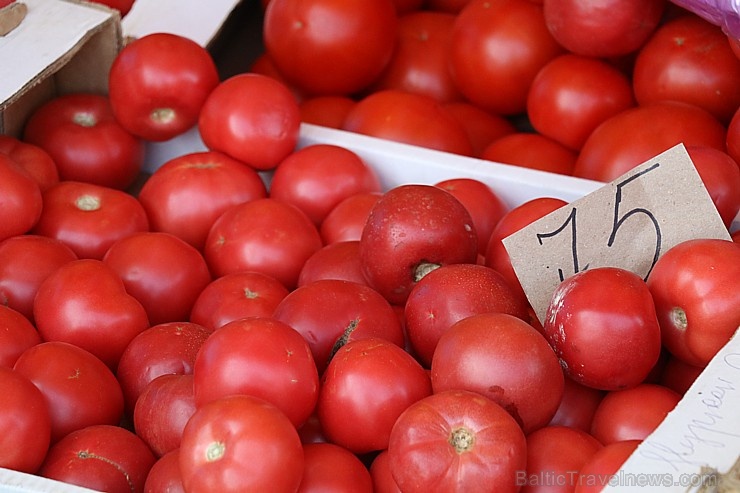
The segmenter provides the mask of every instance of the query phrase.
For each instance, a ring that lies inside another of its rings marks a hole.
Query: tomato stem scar
[[[224,456],[226,448],[225,444],[222,442],[215,441],[217,442],[211,442],[206,448],[205,452],[206,460],[209,462],[213,462],[219,460]]]
[[[452,430],[448,442],[454,447],[455,451],[459,454],[470,451],[473,447],[475,442],[475,436],[471,431],[463,427]]]

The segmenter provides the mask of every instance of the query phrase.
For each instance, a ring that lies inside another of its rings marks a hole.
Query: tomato
[[[425,0],[393,0],[396,10],[399,15],[409,13],[421,8]]]
[[[0,366],[0,391],[5,397],[0,405],[0,467],[34,474],[43,461],[49,448],[51,424],[49,410],[41,392],[26,376],[7,367]]]
[[[122,417],[124,406],[122,390],[112,371],[98,358],[86,350],[71,344],[63,342],[48,341],[29,348],[17,359],[14,369],[34,383],[41,392],[50,412],[51,424],[51,442],[55,443],[70,433],[88,426],[102,424],[117,425]]]
[[[347,449],[331,443],[313,443],[303,445],[304,455],[304,472],[298,493],[323,493],[331,491],[350,491],[358,493],[373,493],[373,485],[369,471],[358,457]]]
[[[530,122],[536,131],[574,150],[580,150],[590,133],[603,121],[635,105],[631,80],[622,72],[612,65],[600,59],[568,53],[557,57],[545,65],[537,74],[532,83],[527,99],[527,113]]]
[[[455,14],[457,13],[471,1],[469,0],[425,0],[424,4],[425,8],[429,10],[438,11],[449,12]]]
[[[372,208],[382,195],[380,192],[371,192],[367,193],[358,193],[344,199],[333,207],[331,211],[327,214],[319,229],[323,241],[326,245],[333,243],[343,241],[359,241],[366,222]]]
[[[590,135],[584,144],[578,156],[573,174],[578,177],[606,182],[611,181],[642,163],[681,142],[686,146],[698,145],[712,147],[722,150],[725,149],[726,129],[717,119],[704,109],[687,103],[666,101],[642,105],[623,111],[601,123]],[[623,142],[630,142],[629,147]]]
[[[556,412],[563,393],[564,379],[557,357],[542,335],[530,325],[520,319],[506,313],[482,312],[462,319],[452,325],[440,338],[431,362],[431,379],[435,394],[447,390],[462,389],[477,392],[491,399],[510,413],[526,434],[547,425]]]
[[[595,2],[587,0],[546,0],[542,1],[547,27],[557,41],[569,51],[576,54],[599,58],[612,57],[629,54],[642,47],[655,30],[660,22],[666,6],[666,0],[614,0]]]
[[[14,137],[6,135],[0,135],[0,154],[6,155],[29,174],[38,183],[41,193],[59,181],[59,175],[55,163],[51,157],[43,148],[20,140]]]
[[[373,483],[373,488],[376,493],[402,493],[392,476],[388,450],[386,449],[377,454],[370,465],[369,469]]]
[[[653,298],[661,329],[664,345],[673,355],[694,366],[706,366],[711,359],[731,338],[740,324],[740,245],[730,241],[711,239],[698,239],[684,242],[672,247],[659,258],[650,274],[647,283]]]
[[[329,363],[322,377],[317,410],[323,432],[330,442],[344,447],[357,454],[383,450],[388,447],[391,430],[402,412],[415,402],[431,394],[432,389],[428,373],[412,356],[399,346],[383,339],[370,338],[350,341],[340,348]]]
[[[149,230],[149,223],[146,212],[141,203],[132,196],[120,190],[91,183],[72,181],[62,181],[48,189],[43,195],[44,207],[32,233],[57,239],[67,246],[80,258],[102,259],[105,253],[114,242],[135,233]]]
[[[632,454],[641,442],[640,440],[625,440],[606,445],[597,451],[581,468],[578,476],[574,493],[600,493],[604,487],[614,481],[613,479],[624,463]]]
[[[401,347],[404,347],[404,335],[398,316],[385,299],[377,292],[366,285],[348,281],[333,279],[317,280],[297,288],[285,297],[278,305],[273,314],[274,318],[294,328],[307,340],[320,375],[335,354],[343,345],[355,340],[374,338],[379,338]]]
[[[116,371],[116,375],[122,389],[125,402],[125,408],[128,418],[132,416],[138,398],[150,382],[164,374],[192,374],[197,352],[211,333],[208,329],[192,322],[171,322],[152,326],[143,331],[131,340],[122,354]]]
[[[74,344],[94,354],[111,368],[115,368],[126,347],[133,338],[149,326],[146,310],[135,298],[127,293],[120,277],[103,261],[92,259],[81,259],[64,264],[46,278],[39,287],[34,304],[34,315],[39,332],[45,341],[61,341]]]
[[[39,286],[46,277],[62,265],[77,258],[74,252],[61,241],[48,237],[28,234],[30,235],[17,235],[0,242],[0,256],[3,260],[0,264],[0,303],[17,311],[33,323],[33,302]]]
[[[401,15],[398,21],[396,47],[388,65],[371,86],[372,91],[393,89],[426,95],[440,102],[461,101],[462,96],[451,77],[448,67],[449,60],[448,53],[452,30],[456,18],[454,14],[434,11],[420,10]]]
[[[522,319],[528,318],[527,305],[517,297],[501,274],[486,266],[473,264],[453,264],[439,267],[425,276],[414,286],[405,304],[405,328],[414,353],[421,363],[428,367],[431,363],[433,355],[440,339],[456,322],[473,315],[486,312],[506,313]]]
[[[12,368],[20,355],[26,350],[42,342],[40,336],[30,321],[19,312],[7,306],[0,304],[0,327],[2,327],[2,331],[0,331],[0,367]]]
[[[451,390],[431,395],[418,401],[407,408],[394,424],[388,448],[389,461],[392,475],[401,490],[408,493],[434,491],[477,493],[482,492],[518,492],[520,487],[516,482],[516,472],[526,470],[526,445],[525,436],[518,424],[500,405],[477,393],[463,390]]]
[[[297,0],[272,0],[266,9],[263,22],[263,38],[266,49],[279,71],[289,81],[305,92],[314,95],[348,95],[360,92],[378,77],[391,58],[396,42],[397,13],[394,3],[390,0],[377,0],[370,2],[363,0],[319,0],[308,2]]]
[[[102,4],[117,10],[120,12],[121,17],[125,16],[130,10],[134,4],[134,0],[93,0],[94,2]]]
[[[644,380],[658,360],[661,348],[661,331],[651,293],[646,283],[637,275],[624,269],[612,267],[598,267],[579,272],[560,283],[553,293],[543,324],[544,334],[560,360],[566,374],[581,384],[604,390],[618,390],[635,386]],[[599,327],[600,331],[594,331],[594,327]]]
[[[658,383],[674,391],[683,396],[701,373],[703,372],[704,367],[691,365],[674,356],[670,355],[667,360],[659,379]]]
[[[576,484],[579,470],[596,452],[602,448],[602,444],[586,431],[564,426],[546,426],[527,435],[527,464],[526,471],[517,473],[522,493],[572,492]]]
[[[227,323],[240,318],[253,317],[268,317],[272,315],[276,307],[283,298],[288,295],[289,291],[283,284],[273,277],[254,271],[244,271],[224,275],[215,279],[204,288],[198,296],[193,305],[190,316],[190,321],[201,325],[211,331],[218,329]]]
[[[332,243],[323,247],[307,259],[300,273],[297,284],[300,287],[322,279],[336,279],[363,284],[367,284],[362,271],[359,254],[359,240]]]
[[[337,145],[327,144],[313,144],[295,151],[283,160],[275,170],[270,181],[270,198],[292,204],[300,209],[319,227],[326,216],[338,203],[352,195],[360,193],[380,193],[380,182],[376,172],[353,151]]]
[[[30,115],[23,132],[23,140],[43,148],[54,160],[61,180],[82,181],[117,189],[125,189],[132,185],[142,169],[145,149],[143,141],[132,135],[118,123],[111,108],[110,101],[106,96],[88,93],[60,95],[44,103]]]
[[[337,129],[341,129],[344,123],[346,116],[355,104],[355,100],[347,96],[338,96],[326,95],[307,98],[300,101],[301,122]]]
[[[408,184],[395,187],[384,194],[372,209],[360,240],[360,256],[363,272],[369,284],[393,304],[403,304],[415,284],[429,271],[441,265],[456,263],[476,263],[478,251],[478,239],[471,216],[462,203],[446,190],[429,185]]]
[[[684,15],[671,20],[660,26],[638,53],[636,58],[632,77],[635,96],[640,104],[668,100],[681,101],[696,105],[708,111],[724,124],[728,123],[740,104],[740,62],[726,41],[727,37],[718,26],[707,21],[696,15]]]
[[[463,101],[454,101],[443,104],[443,109],[462,125],[468,136],[472,147],[472,157],[479,157],[486,146],[494,140],[505,135],[515,132],[516,128],[510,120],[503,116],[485,110],[473,104]]]
[[[729,228],[740,209],[740,165],[725,152],[714,148],[703,146],[690,146],[686,149],[704,184],[725,226]]]
[[[605,393],[604,391],[585,386],[578,383],[566,375],[564,379],[564,384],[563,395],[558,408],[555,414],[551,420],[548,426],[565,426],[581,430],[590,433],[594,414]]]
[[[469,156],[472,152],[471,143],[463,126],[443,109],[441,103],[426,95],[406,92],[396,89],[385,89],[370,94],[359,100],[347,115],[342,129],[353,132],[389,140],[447,152]]]
[[[451,74],[455,83],[467,100],[489,111],[499,114],[511,115],[525,112],[527,96],[531,83],[540,69],[563,50],[548,31],[541,6],[527,0],[471,0],[459,13],[454,24],[449,56]]]
[[[208,149],[222,152],[259,170],[271,170],[294,150],[298,138],[300,123],[300,111],[297,100],[285,85],[269,77],[254,73],[242,73],[231,77],[223,81],[211,91],[199,113],[198,128],[203,142]]]
[[[311,97],[306,95],[298,88],[286,79],[276,66],[272,57],[269,52],[263,52],[258,54],[249,68],[249,73],[253,73],[269,77],[283,84],[288,88],[299,103]]]
[[[208,266],[204,257],[196,248],[172,234],[160,232],[138,232],[114,242],[103,257],[103,262],[108,266],[121,278],[128,293],[136,298],[146,310],[149,321],[152,325],[161,323],[188,320],[192,306],[201,292],[212,280]]]
[[[194,413],[196,409],[193,386],[193,374],[163,374],[149,382],[144,388],[134,408],[133,417],[134,431],[151,449],[158,458],[170,452],[179,448],[183,430],[187,422]]]
[[[738,107],[728,125],[726,139],[726,149],[728,154],[738,163],[740,163],[740,107]]]
[[[206,151],[180,155],[168,161],[154,171],[146,180],[138,194],[138,198],[147,214],[151,230],[169,233],[179,237],[198,249],[202,249],[211,226],[219,216],[231,206],[267,196],[267,191],[264,183],[256,171],[243,163],[219,152]]]
[[[486,160],[565,175],[571,175],[577,158],[577,152],[550,138],[538,133],[528,132],[516,132],[498,138],[491,142],[481,153],[481,158]]]
[[[275,278],[289,289],[294,289],[302,266],[309,257],[323,246],[318,229],[306,214],[295,206],[270,198],[264,198],[233,206],[216,220],[210,230],[204,246],[204,255],[213,275],[217,277],[240,271],[257,271]]]
[[[37,222],[42,212],[42,194],[38,184],[32,177],[5,154],[0,154],[0,241],[11,237],[29,232]]]
[[[193,40],[181,35],[163,32],[155,32],[135,39],[125,45],[117,54],[110,68],[108,76],[108,93],[113,113],[120,124],[132,134],[149,141],[165,141],[183,133],[196,125],[199,113],[208,95],[219,83],[219,76],[216,65],[209,52]]]
[[[179,448],[167,453],[158,459],[150,469],[145,482],[144,487],[144,492],[154,492],[185,493],[180,471],[179,460]]]
[[[289,419],[276,407],[259,398],[245,395],[233,395],[213,401],[198,408],[186,425],[183,431],[179,453],[179,461],[183,485],[188,493],[211,492],[215,491],[241,493],[249,491],[268,491],[278,493],[297,492],[303,474],[304,466],[303,450],[297,431]]]
[[[143,487],[148,473],[156,459],[145,443],[134,433],[122,427],[109,425],[96,425],[84,428],[71,433],[52,446],[38,474],[43,477],[96,490],[118,493],[143,492]]]

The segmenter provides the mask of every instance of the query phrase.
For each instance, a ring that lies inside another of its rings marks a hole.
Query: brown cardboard
[[[27,7],[25,3],[21,2],[14,2],[0,9],[0,36],[5,36],[19,26],[22,21],[25,17],[27,13]]]

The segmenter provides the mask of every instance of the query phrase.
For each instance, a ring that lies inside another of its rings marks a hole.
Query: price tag
[[[504,239],[503,243],[511,259],[511,263],[529,300],[539,319],[543,321],[553,292],[560,282],[576,273],[590,268],[611,266],[627,269],[646,279],[660,256],[673,246],[686,240],[700,238],[715,238],[731,240],[730,236],[684,146],[679,144],[631,170],[622,176],[591,193],[551,213]]]

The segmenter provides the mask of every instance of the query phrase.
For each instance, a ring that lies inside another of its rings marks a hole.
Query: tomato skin
[[[359,255],[359,240],[332,243],[326,245],[309,257],[301,270],[298,281],[298,287],[303,286],[322,279],[336,279],[354,282],[360,284],[367,284],[362,271]]]
[[[600,449],[581,467],[574,493],[600,493],[604,487],[619,470],[627,459],[631,456],[641,442],[640,440],[625,440],[606,445]]]
[[[344,123],[346,116],[355,104],[355,100],[347,96],[328,96],[317,96],[304,99],[299,102],[302,122],[337,129],[341,129]]]
[[[594,414],[605,393],[604,391],[585,386],[578,383],[566,375],[564,379],[564,384],[563,395],[557,411],[551,420],[548,426],[564,426],[579,429],[590,434]]]
[[[303,450],[298,434],[290,420],[274,406],[258,398],[245,395],[234,395],[222,398],[199,407],[185,426],[179,451],[179,464],[185,490],[191,493],[219,491],[236,493],[264,491],[287,493],[297,491],[302,477],[304,466]]]
[[[373,485],[369,471],[358,457],[347,449],[331,443],[312,443],[303,445],[304,455],[304,473],[298,493],[316,493],[348,491],[359,493],[373,493]]]
[[[479,157],[485,147],[495,139],[511,133],[515,133],[516,128],[512,122],[504,116],[487,111],[471,103],[464,101],[454,101],[443,104],[443,109],[461,124],[468,135],[472,148],[472,157]]]
[[[386,449],[377,454],[373,460],[369,468],[373,483],[373,488],[376,493],[401,493],[391,473],[389,454],[388,450]]]
[[[740,245],[731,241],[712,239],[698,239],[683,242],[668,250],[658,259],[648,279],[648,286],[653,297],[665,347],[676,357],[691,365],[704,367],[732,336],[740,323]]]
[[[215,64],[208,51],[193,40],[176,34],[161,32],[146,35],[129,42],[118,52],[109,71],[108,84],[108,93],[112,109],[119,123],[132,134],[149,141],[165,141],[185,132],[197,123],[199,112],[208,95],[219,84],[219,75]]]
[[[326,216],[319,229],[323,241],[326,245],[337,242],[344,241],[359,241],[361,237],[363,229],[372,208],[382,195],[379,191],[369,193],[359,193],[346,198],[337,204]]]
[[[532,132],[515,132],[501,137],[491,142],[481,153],[481,158],[486,160],[519,166],[564,175],[571,175],[577,158],[577,153],[573,150],[554,140],[541,134]]]
[[[151,468],[144,484],[144,492],[151,492],[185,493],[180,471],[179,460],[179,448],[167,453],[158,459]]]
[[[24,351],[42,342],[40,336],[31,322],[19,312],[7,306],[0,304],[0,325],[3,329],[0,333],[0,367],[12,368],[17,360]]]
[[[37,182],[10,158],[4,154],[0,154],[0,241],[18,235],[28,233],[37,223],[42,213],[43,204],[41,191]]]
[[[463,390],[451,390],[431,395],[418,401],[407,408],[393,425],[388,451],[392,476],[403,492],[517,492],[520,487],[516,482],[516,472],[526,470],[526,445],[525,436],[520,427],[508,413],[496,403],[476,393]]]
[[[29,118],[24,129],[23,140],[43,148],[52,158],[56,164],[60,179],[87,182],[122,190],[131,185],[137,177],[143,164],[145,150],[143,141],[126,131],[115,118],[108,97],[96,94],[82,93],[55,97],[38,108]]]
[[[728,125],[726,139],[726,152],[738,163],[740,163],[740,107],[738,107]]]
[[[686,150],[711,198],[726,227],[729,227],[740,209],[740,165],[725,152],[714,148],[703,146],[687,146]]]
[[[98,3],[108,6],[119,11],[122,17],[126,15],[130,10],[134,4],[134,0],[92,0]]]
[[[566,279],[555,289],[543,323],[543,333],[559,358],[566,374],[579,383],[602,390],[619,390],[635,386],[644,380],[659,359],[661,348],[661,332],[651,294],[646,282],[630,271],[612,267],[601,267],[582,271]],[[594,327],[601,327],[600,331],[594,333]]]
[[[59,181],[59,175],[57,169],[56,164],[48,153],[40,147],[7,135],[0,135],[0,153],[5,154],[14,161],[32,177],[37,182],[42,193],[47,189]]]
[[[658,383],[674,391],[683,396],[705,368],[700,366],[696,366],[689,364],[674,356],[670,355],[667,360],[659,379]]]
[[[254,73],[243,73],[231,77],[223,81],[211,91],[199,113],[198,126],[201,138],[208,149],[222,152],[258,170],[271,170],[294,150],[298,138],[300,123],[300,111],[297,100],[285,85],[269,77]]]

